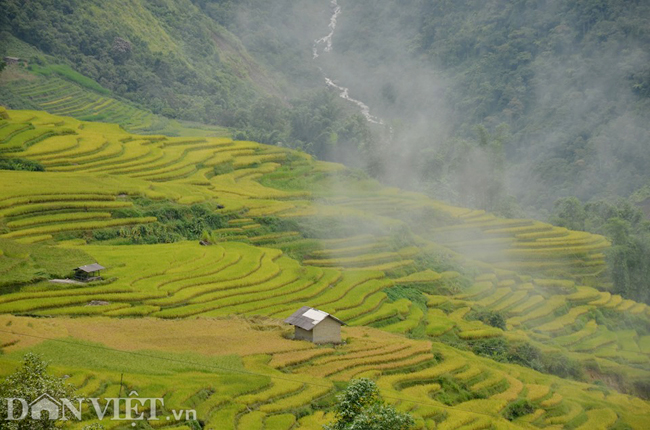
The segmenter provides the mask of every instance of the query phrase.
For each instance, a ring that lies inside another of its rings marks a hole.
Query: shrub
[[[504,409],[503,416],[507,419],[511,421],[522,416],[530,414],[535,411],[535,408],[531,401],[527,399],[521,399],[510,404]]]
[[[7,159],[3,158],[0,158],[0,170],[9,170],[32,171],[44,171],[45,169],[42,164],[31,160],[19,158],[11,158]]]
[[[479,309],[474,309],[466,315],[466,319],[471,320],[477,320],[494,327],[504,330],[506,329],[506,321],[504,316],[499,312],[483,308]]]
[[[385,405],[380,396],[379,391],[374,381],[364,378],[352,381],[343,394],[338,397],[339,402],[336,408],[336,421],[324,428],[328,430],[364,429],[371,430],[375,429],[390,430],[407,430],[413,427],[415,423],[412,417],[406,413],[399,412],[389,405]]]

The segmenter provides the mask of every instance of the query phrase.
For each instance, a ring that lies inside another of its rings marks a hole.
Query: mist
[[[230,26],[251,50],[276,71],[289,98],[328,87],[337,97],[344,93],[348,100],[338,99],[343,112],[363,115],[372,134],[372,144],[359,151],[350,149],[354,142],[339,141],[319,157],[364,168],[383,182],[425,192],[436,198],[506,214],[544,217],[557,198],[574,195],[583,200],[628,196],[650,181],[649,100],[638,93],[646,83],[649,57],[648,6],[639,5],[629,9],[610,1],[600,8],[590,2],[541,1],[513,4],[501,0],[478,5],[468,2],[405,1],[302,0],[294,2],[275,2],[256,17],[250,6],[238,8]],[[469,185],[496,180],[499,191],[485,198],[485,191]],[[293,59],[278,65],[278,58]]]

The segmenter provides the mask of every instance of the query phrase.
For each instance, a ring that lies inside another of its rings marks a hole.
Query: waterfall
[[[342,9],[338,4],[338,0],[331,0],[332,15],[328,26],[329,32],[327,35],[314,41],[313,50],[313,59],[315,60],[320,56],[318,50],[320,45],[324,45],[323,52],[328,53],[332,51],[332,41],[337,25],[337,20],[342,13]],[[369,122],[380,125],[384,124],[383,120],[370,114],[370,108],[364,103],[359,100],[350,97],[348,88],[338,85],[330,78],[326,76],[324,77],[326,85],[339,91],[339,96],[344,99],[358,106],[362,114],[366,119]]]
[[[332,0],[331,3],[333,13],[328,27],[330,31],[329,34],[315,41],[313,47],[313,59],[319,58],[318,49],[318,45],[325,44],[324,52],[330,52],[332,49],[332,40],[336,27],[338,18],[341,13],[342,9],[338,4],[337,0]]]

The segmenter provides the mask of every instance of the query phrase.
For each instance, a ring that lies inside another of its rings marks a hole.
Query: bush
[[[342,395],[338,397],[339,402],[336,407],[336,421],[323,427],[327,430],[345,430],[349,429],[360,430],[408,430],[414,426],[414,419],[407,413],[398,412],[393,406],[386,405],[381,398],[377,387],[374,381],[365,378],[361,378],[351,382]]]
[[[506,329],[506,321],[504,316],[499,312],[487,309],[482,308],[480,309],[474,309],[469,313],[467,314],[466,319],[471,320],[478,320],[493,327],[495,327],[504,330]]]
[[[93,231],[92,236],[93,240],[107,240],[119,238],[124,238],[128,243],[139,244],[171,243],[183,240],[195,240],[200,239],[205,231],[209,232],[226,226],[228,220],[222,215],[214,211],[217,209],[210,203],[198,203],[190,205],[184,205],[167,201],[163,202],[158,202],[145,198],[134,199],[134,206],[129,208],[123,208],[113,212],[114,218],[156,217],[157,221],[149,224],[135,226],[131,228],[125,227],[117,229],[106,229]]]
[[[10,158],[8,159],[0,158],[0,170],[8,170],[31,171],[43,171],[45,170],[44,166],[39,163],[35,161],[19,158]]]
[[[533,404],[527,399],[520,399],[510,404],[504,409],[503,416],[507,419],[511,421],[522,416],[530,414],[534,412],[535,408]]]

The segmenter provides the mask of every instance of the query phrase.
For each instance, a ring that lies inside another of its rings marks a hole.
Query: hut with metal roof
[[[297,311],[285,320],[285,322],[295,327],[295,339],[306,340],[315,343],[341,343],[341,326],[346,324],[344,322],[326,312],[306,306],[303,306]]]
[[[75,277],[76,279],[81,281],[88,282],[102,279],[100,275],[100,271],[106,268],[97,263],[87,265],[78,267],[74,269]]]

